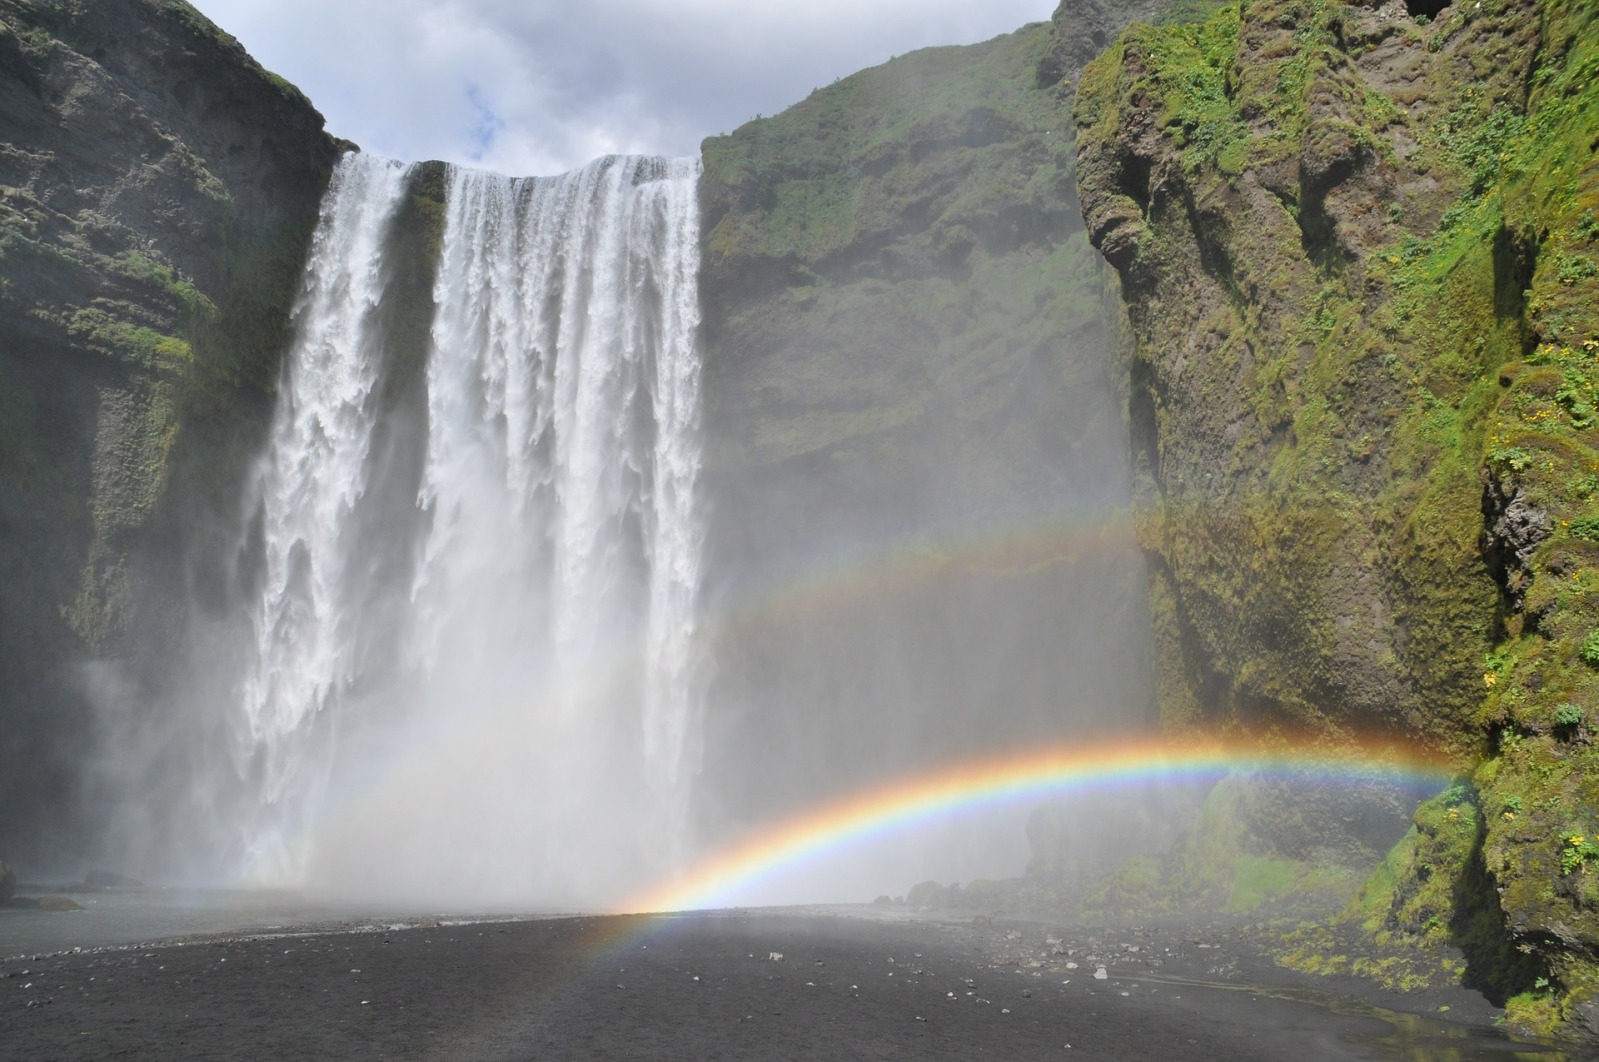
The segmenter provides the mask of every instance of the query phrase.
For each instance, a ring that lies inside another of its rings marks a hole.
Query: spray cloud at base
[[[271,437],[248,488],[238,564],[242,606],[197,627],[183,711],[190,768],[173,787],[169,864],[197,877],[302,886],[343,896],[588,908],[612,905],[736,838],[873,783],[1029,741],[1056,744],[1141,724],[1149,705],[1140,583],[1126,512],[1127,472],[1110,372],[1059,372],[1025,350],[1003,356],[1009,399],[970,390],[959,374],[935,381],[931,408],[869,453],[740,465],[788,427],[761,418],[796,399],[771,387],[736,413],[753,369],[828,373],[822,389],[893,385],[899,351],[870,345],[856,306],[816,341],[858,352],[854,366],[780,342],[730,351],[725,321],[701,328],[699,168],[694,161],[609,158],[562,178],[520,179],[350,155],[335,174],[308,267]],[[903,891],[916,880],[1014,876],[1029,860],[1025,809],[1009,808],[934,822],[794,881],[764,899],[835,901]],[[161,832],[128,818],[127,838]],[[982,415],[943,415],[972,400]]]
[[[125,816],[121,834],[174,852],[170,867],[257,884],[298,884],[354,896],[439,897],[574,904],[679,858],[690,778],[696,769],[700,673],[692,639],[702,530],[697,498],[698,425],[696,161],[612,157],[558,178],[525,180],[348,154],[335,172],[309,258],[270,438],[246,492],[238,558],[241,606],[196,623],[195,652],[175,699],[185,708],[183,781],[161,795],[180,832]]]

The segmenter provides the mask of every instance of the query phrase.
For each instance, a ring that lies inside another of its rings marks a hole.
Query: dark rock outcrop
[[[1512,612],[1522,612],[1525,595],[1534,573],[1533,557],[1538,549],[1553,531],[1549,514],[1530,505],[1520,488],[1507,489],[1498,477],[1485,469],[1482,502],[1484,524],[1481,545],[1483,555]]]
[[[21,861],[54,860],[78,812],[91,746],[90,697],[82,662],[135,655],[139,644],[172,644],[189,604],[215,594],[204,557],[219,552],[217,512],[230,512],[244,457],[259,436],[276,378],[291,304],[322,190],[341,145],[324,133],[322,118],[298,91],[258,66],[234,40],[179,0],[0,0],[0,481],[0,741],[0,829]]]

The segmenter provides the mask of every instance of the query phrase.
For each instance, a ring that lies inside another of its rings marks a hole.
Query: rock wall
[[[0,479],[7,487],[0,495],[0,832],[11,858],[32,872],[72,862],[69,838],[83,840],[82,782],[93,745],[91,661],[152,656],[140,648],[174,643],[190,610],[224,595],[228,543],[215,536],[231,516],[245,461],[265,422],[305,248],[339,144],[323,132],[323,119],[296,89],[257,66],[234,40],[178,0],[0,0]]]
[[[1147,720],[1146,638],[1136,557],[1124,547],[1127,486],[1121,375],[1101,302],[1103,270],[1085,238],[1076,199],[1070,102],[1078,68],[1138,11],[1156,7],[1068,0],[1051,21],[978,45],[920,51],[825,86],[783,113],[705,141],[702,195],[707,491],[712,504],[708,569],[721,649],[708,716],[707,757],[737,767],[705,797],[736,823],[756,822],[816,796],[818,776],[844,788],[914,769],[921,762]],[[780,764],[740,750],[784,748]]]
[[[1465,979],[1510,1002],[1512,1019],[1536,1025],[1567,1019],[1590,1027],[1599,939],[1590,875],[1599,807],[1589,733],[1599,702],[1599,610],[1590,569],[1599,452],[1594,447],[1599,319],[1599,184],[1598,14],[1591,4],[1557,1],[1242,0],[1189,25],[1134,28],[1084,74],[1077,102],[1080,192],[1090,237],[1118,272],[1131,323],[1133,448],[1158,652],[1160,714],[1170,728],[1272,726],[1338,738],[1371,729],[1453,749],[1471,780],[1418,811],[1414,830],[1352,912],[1372,934],[1444,960],[1450,947],[1465,954]]]

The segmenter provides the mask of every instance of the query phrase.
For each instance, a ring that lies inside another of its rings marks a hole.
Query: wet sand
[[[858,1058],[1299,1059],[1561,1059],[1532,1044],[1515,1045],[1485,1025],[1493,1010],[1469,992],[1454,993],[1451,1022],[1391,1012],[1369,987],[1347,996],[1257,961],[1213,929],[1063,930],[998,920],[884,917],[861,909],[813,909],[660,916],[575,917],[501,923],[449,922],[390,929],[292,931],[23,955],[0,960],[0,1055],[19,1058],[269,1058],[524,1059],[675,1058],[734,1059]]]

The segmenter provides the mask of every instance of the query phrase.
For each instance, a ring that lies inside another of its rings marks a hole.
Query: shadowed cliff
[[[1070,1],[1053,20],[976,46],[922,50],[823,87],[790,109],[704,143],[702,276],[705,346],[706,493],[712,507],[707,556],[717,664],[707,716],[706,814],[739,828],[834,792],[938,762],[1150,722],[1141,578],[1128,531],[1123,386],[1102,301],[1102,269],[1084,234],[1075,193],[1070,103],[1078,70],[1137,10]]]
[[[127,658],[174,646],[190,603],[225,593],[220,553],[230,545],[206,537],[226,525],[247,458],[264,426],[307,243],[338,144],[322,132],[322,118],[298,91],[259,67],[238,44],[186,4],[169,0],[2,1],[0,11],[0,391],[0,529],[0,830],[10,857],[32,870],[72,858],[84,839],[78,804],[92,746],[90,660]]]

